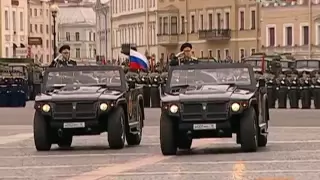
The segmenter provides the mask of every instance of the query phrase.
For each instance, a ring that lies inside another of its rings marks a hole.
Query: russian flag
[[[149,63],[146,57],[140,53],[131,49],[130,50],[130,68],[133,69],[142,69],[147,70],[149,67]]]

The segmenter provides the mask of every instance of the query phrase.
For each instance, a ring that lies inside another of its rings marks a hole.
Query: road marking
[[[235,171],[222,171],[224,170],[217,171],[213,171],[209,170],[211,171],[178,171],[180,172],[175,171],[155,172],[122,172],[121,174],[107,175],[110,176],[118,176],[116,177],[123,176],[143,176],[162,175],[170,175],[170,176],[179,174],[180,175],[192,175],[190,174],[197,175],[216,174],[231,174]],[[270,173],[283,173],[287,174],[298,173],[315,173],[320,174],[320,169],[316,169],[310,170],[300,169],[302,170],[246,170],[245,173],[247,174],[251,174]]]
[[[47,155],[28,155],[18,156],[20,155],[14,156],[0,156],[0,159],[9,159],[26,158],[56,158],[73,157],[93,157],[110,156],[146,156],[151,154],[145,153],[105,153],[97,154],[99,153],[93,154],[50,154],[49,151]]]
[[[310,159],[306,160],[256,160],[248,161],[244,160],[240,162],[242,163],[247,164],[264,164],[283,163],[315,163],[320,162],[320,158],[319,160],[315,159]],[[213,165],[230,164],[234,164],[239,162],[237,161],[213,161],[215,162],[210,161],[206,162],[162,162],[155,164],[158,165],[169,165],[167,166],[174,165]]]
[[[22,141],[29,139],[33,137],[33,134],[31,133],[20,133],[22,134],[18,134],[7,136],[0,136],[0,145],[8,144],[10,143],[14,143]]]
[[[141,168],[141,167],[155,164],[164,160],[170,159],[176,156],[173,156],[154,155],[152,156],[141,159],[137,159],[126,163],[116,165],[109,167],[110,166],[105,167],[97,168],[99,169],[93,171],[87,172],[71,178],[66,179],[68,180],[98,180],[104,177],[112,175],[118,175],[123,173],[124,172],[132,170]],[[204,139],[196,141],[195,142],[194,140],[193,147],[198,148],[205,145],[209,142],[208,139]],[[210,142],[212,141],[211,139]]]
[[[91,164],[75,165],[62,165],[46,166],[22,166],[6,167],[0,167],[0,170],[19,170],[36,169],[48,169],[69,168],[73,168],[90,167],[104,167],[118,165],[113,163],[111,164]]]
[[[31,125],[0,125],[0,129],[3,130],[29,130],[33,128]]]
[[[241,161],[236,162],[233,166],[233,169],[232,174],[233,180],[242,180],[244,179],[245,171],[246,173],[246,168],[245,164]]]

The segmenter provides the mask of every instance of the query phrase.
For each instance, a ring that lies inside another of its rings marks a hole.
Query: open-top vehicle
[[[135,83],[127,83],[123,69],[115,66],[78,66],[74,67],[49,68],[44,72],[43,81],[42,93],[36,97],[35,105],[34,124],[34,141],[36,149],[40,151],[50,150],[52,144],[57,144],[61,147],[71,147],[73,136],[78,135],[98,135],[104,132],[108,132],[108,140],[110,148],[115,149],[123,148],[126,140],[128,145],[139,145],[141,140],[144,116],[144,111],[142,89],[135,86]]]
[[[252,66],[247,64],[217,64],[205,64],[189,65],[172,67],[169,72],[165,91],[161,93],[162,108],[160,122],[160,142],[163,155],[175,155],[178,149],[191,149],[192,139],[203,138],[231,138],[234,132],[237,136],[237,143],[240,144],[243,151],[250,152],[256,151],[258,147],[266,146],[267,141],[269,114],[268,104],[266,90],[266,83],[264,78],[256,82]]]

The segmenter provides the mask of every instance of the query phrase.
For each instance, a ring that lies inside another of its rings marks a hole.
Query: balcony
[[[214,41],[219,40],[230,40],[231,38],[231,30],[229,29],[213,29],[211,30],[200,30],[198,31],[199,39],[202,40]]]
[[[158,41],[159,45],[167,46],[178,45],[179,43],[179,38],[178,34],[159,34],[157,35],[158,37]]]

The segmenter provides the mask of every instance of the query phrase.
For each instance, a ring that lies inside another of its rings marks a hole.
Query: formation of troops
[[[257,79],[265,78],[268,88],[269,108],[299,108],[308,109],[313,107],[320,110],[320,60],[312,59],[306,59],[298,60],[294,59],[292,55],[288,53],[276,53],[269,55],[262,53],[256,53],[241,60],[241,62],[237,61],[232,63],[246,63],[252,65]],[[27,100],[33,100],[37,93],[39,93],[41,88],[41,75],[46,67],[41,67],[29,59],[8,58],[2,59],[0,61],[0,107],[21,107],[25,106]],[[214,63],[231,62],[229,61],[218,61],[213,58],[196,58],[192,56],[192,44],[186,43],[181,46],[180,52],[171,56],[169,61],[165,63],[157,63],[147,70],[130,69],[128,60],[121,64],[125,70],[129,81],[133,81],[144,86],[144,91],[145,107],[160,107],[160,98],[159,87],[164,88],[167,80],[168,69],[172,66],[176,66],[185,64]],[[76,61],[68,60],[70,50],[70,46],[62,46],[59,50],[61,58],[66,60],[54,60],[49,67],[64,66],[64,62],[70,62],[71,65],[77,65]],[[124,49],[122,53],[126,54],[128,50]]]

